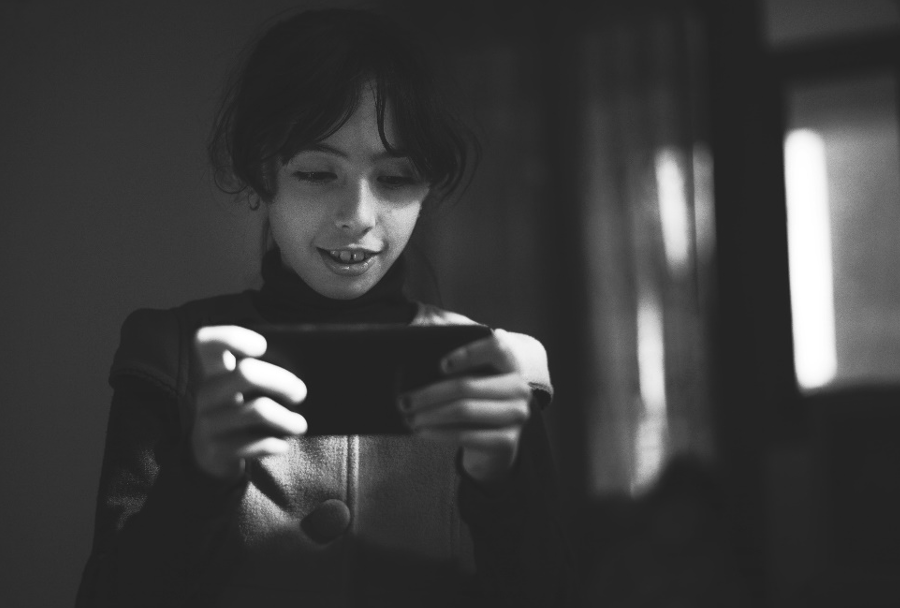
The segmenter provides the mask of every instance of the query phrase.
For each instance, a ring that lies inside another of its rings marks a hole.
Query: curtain
[[[432,269],[422,282],[436,302],[486,323],[535,335],[547,345],[558,396],[547,416],[561,477],[577,499],[636,493],[649,486],[671,458],[684,453],[712,459],[712,431],[709,418],[708,337],[713,246],[711,163],[705,128],[703,23],[682,2],[645,12],[625,11],[610,17],[611,4],[474,2],[423,4],[397,0],[390,4],[433,39],[456,78],[464,115],[474,124],[484,147],[483,159],[468,190],[458,199],[423,217],[413,244]]]
[[[704,120],[703,34],[699,19],[683,10],[676,13],[657,12],[639,20],[620,20],[585,34],[578,45],[581,123],[579,212],[583,219],[582,243],[585,252],[590,341],[590,367],[595,370],[586,386],[584,417],[588,436],[586,454],[588,496],[602,496],[611,493],[638,493],[650,486],[670,459],[685,453],[707,460],[713,457],[708,365],[713,247],[712,170]]]

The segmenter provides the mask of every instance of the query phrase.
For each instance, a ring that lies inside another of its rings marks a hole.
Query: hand
[[[448,354],[441,362],[442,371],[449,378],[401,396],[400,406],[414,432],[421,436],[457,443],[462,449],[462,465],[466,472],[477,481],[488,482],[501,478],[510,470],[516,459],[521,431],[529,415],[530,388],[523,376],[509,336],[504,330],[496,330],[493,336],[471,343]],[[492,375],[477,375],[479,369],[490,368]]]
[[[195,335],[194,346],[202,373],[196,396],[196,414],[191,436],[191,448],[197,466],[207,474],[220,479],[236,479],[243,474],[246,459],[282,453],[290,449],[286,437],[301,435],[306,432],[307,422],[302,416],[280,405],[272,398],[295,404],[303,401],[307,393],[305,384],[293,374],[282,368],[255,358],[265,354],[267,345],[264,337],[250,330],[236,326],[211,326],[199,329]],[[245,402],[244,394],[265,394]]]

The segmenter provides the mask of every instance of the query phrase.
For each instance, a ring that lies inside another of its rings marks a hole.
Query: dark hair
[[[301,12],[274,25],[256,42],[248,58],[225,91],[208,146],[217,186],[230,194],[251,191],[265,201],[273,199],[277,168],[306,146],[327,138],[341,127],[353,113],[367,83],[374,83],[378,130],[386,150],[409,157],[418,172],[441,197],[454,191],[466,173],[468,164],[476,164],[481,150],[474,135],[449,108],[436,88],[422,48],[407,30],[380,14],[351,9],[330,9]],[[388,142],[384,130],[385,111],[389,103],[399,142]]]

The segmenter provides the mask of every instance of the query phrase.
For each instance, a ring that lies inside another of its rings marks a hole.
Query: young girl
[[[191,302],[171,310],[138,310],[125,321],[109,378],[114,391],[100,485],[94,545],[78,594],[78,606],[384,606],[563,605],[571,568],[555,505],[551,464],[540,413],[551,393],[544,349],[533,338],[501,331],[447,354],[441,362],[443,380],[401,396],[397,404],[414,433],[400,436],[304,436],[308,423],[290,407],[302,402],[308,390],[302,378],[263,360],[266,339],[243,326],[271,323],[379,323],[425,325],[473,323],[464,317],[404,297],[404,251],[422,209],[456,188],[470,158],[467,132],[440,102],[419,51],[396,25],[374,14],[344,9],[304,12],[275,25],[258,42],[222,106],[210,148],[215,166],[266,212],[270,247],[262,262],[263,288]]]

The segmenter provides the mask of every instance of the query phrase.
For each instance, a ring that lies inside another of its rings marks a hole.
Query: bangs
[[[384,129],[385,112],[390,111],[402,154],[408,157],[422,176],[438,191],[454,191],[466,172],[469,144],[463,134],[467,132],[464,127],[456,122],[451,114],[441,111],[441,107],[434,95],[434,90],[430,83],[417,86],[415,82],[402,79],[391,79],[389,73],[386,77],[376,78],[376,108],[379,134],[386,149],[391,153],[395,153],[386,137]],[[477,149],[477,144],[472,136],[472,145]]]

